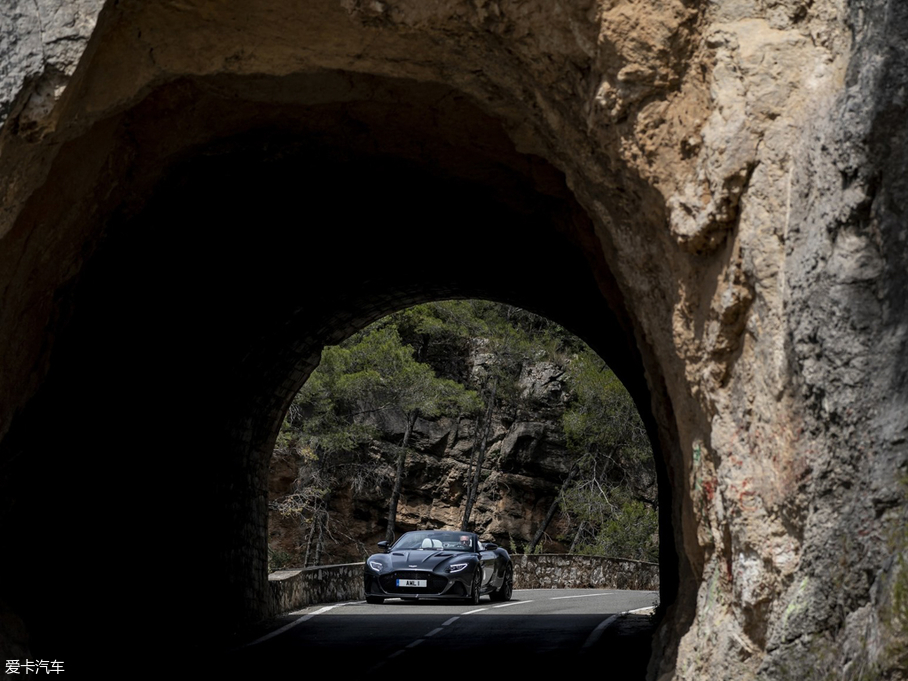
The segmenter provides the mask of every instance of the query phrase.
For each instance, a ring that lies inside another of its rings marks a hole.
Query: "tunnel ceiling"
[[[250,363],[249,354],[280,355],[289,347],[317,346],[348,332],[338,315],[349,315],[351,329],[362,310],[405,304],[436,297],[489,297],[517,304],[549,316],[590,340],[611,362],[644,404],[648,401],[627,311],[599,251],[589,218],[568,189],[562,174],[538,157],[518,153],[500,125],[466,97],[440,86],[335,73],[293,78],[225,78],[177,81],[155,92],[117,122],[118,153],[130,170],[118,176],[101,176],[96,184],[106,188],[103,230],[94,240],[120,276],[136,278],[135,286],[101,288],[129,295],[133,302],[117,301],[120,310],[142,309],[139,296],[149,286],[156,301],[192,298],[197,323],[228,324],[222,341],[249,365],[250,376],[264,377],[272,370]],[[276,91],[287,101],[335,92],[338,103],[261,105],[260,98]],[[97,221],[95,203],[87,216],[67,216],[72,223]],[[46,211],[54,197],[36,198]]]

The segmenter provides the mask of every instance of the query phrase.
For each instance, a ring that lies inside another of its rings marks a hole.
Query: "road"
[[[484,598],[478,606],[422,601],[389,600],[380,605],[368,605],[363,601],[308,608],[280,619],[258,638],[219,657],[232,672],[255,677],[265,672],[295,674],[317,670],[340,674],[344,680],[387,678],[397,673],[431,672],[435,675],[491,671],[528,674],[578,672],[592,665],[610,673],[620,673],[622,679],[642,678],[648,655],[648,634],[644,615],[637,616],[643,636],[622,636],[614,614],[650,608],[656,600],[657,592],[602,590],[515,590],[512,601],[498,605]]]

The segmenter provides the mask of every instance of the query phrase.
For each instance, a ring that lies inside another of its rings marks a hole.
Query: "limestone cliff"
[[[518,395],[493,412],[481,485],[471,517],[472,529],[508,548],[523,550],[532,540],[560,491],[576,456],[567,451],[561,419],[570,396],[564,381],[565,367],[552,362],[525,364],[517,381]],[[414,529],[461,527],[471,459],[477,439],[475,419],[421,419],[416,420],[397,519],[397,534]],[[348,485],[332,489],[328,533],[321,563],[357,561],[376,551],[375,542],[384,539],[390,481],[386,475],[375,485],[354,490]],[[286,560],[299,562],[299,544],[306,542],[308,529],[297,517],[282,517],[274,503],[269,518],[269,545],[294,556]],[[406,424],[402,418],[386,414],[371,420],[381,435],[368,446],[375,467],[387,466],[388,452],[401,442]],[[270,498],[278,500],[292,490],[300,461],[287,452],[277,451],[271,463]],[[546,551],[559,552],[566,550],[561,537],[569,528],[569,521],[558,513],[548,527],[548,538],[542,545]],[[471,355],[468,364],[471,373],[483,373],[482,363],[495,360],[488,355]]]

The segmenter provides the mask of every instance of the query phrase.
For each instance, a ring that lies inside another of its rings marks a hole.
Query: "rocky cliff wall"
[[[565,384],[565,366],[550,362],[528,362],[521,370],[514,398],[493,411],[481,484],[471,519],[472,530],[510,550],[523,550],[533,539],[558,495],[576,457],[567,450],[561,419],[571,394]],[[414,427],[397,518],[397,534],[417,529],[461,527],[472,451],[478,437],[475,419],[419,419]],[[386,536],[389,479],[382,485],[355,490],[349,483],[332,489],[328,538],[320,560],[327,563],[361,560],[377,550],[375,544]],[[282,549],[299,561],[298,547],[309,532],[297,516],[283,517],[274,503],[269,518],[269,546]],[[405,419],[386,414],[372,423],[379,429],[379,438],[370,445],[376,466],[386,465],[404,435]],[[293,491],[299,461],[276,451],[269,480],[270,497],[274,502]],[[569,520],[559,514],[552,519],[540,550],[565,552],[570,547]],[[472,355],[463,361],[471,373],[491,358]],[[383,460],[381,449],[389,449]]]
[[[553,213],[552,227],[582,250],[607,305],[595,315],[579,313],[579,297],[559,307],[536,278],[491,278],[515,258],[487,258],[470,279],[439,279],[428,269],[369,300],[355,296],[384,291],[372,278],[325,307],[307,300],[311,326],[264,325],[267,295],[209,318],[212,325],[237,314],[237,348],[219,348],[210,361],[234,380],[192,382],[200,367],[174,348],[145,378],[156,392],[178,379],[185,430],[162,418],[162,440],[181,446],[178,468],[202,455],[187,426],[203,409],[188,396],[213,385],[236,394],[235,420],[210,427],[229,472],[211,488],[211,499],[192,501],[192,514],[223,507],[221,546],[227,619],[253,616],[265,590],[261,457],[270,451],[283,409],[310,369],[319,344],[341,337],[385,311],[432,296],[484,292],[510,300],[532,290],[539,308],[568,317],[591,336],[606,328],[596,349],[628,358],[623,376],[644,408],[661,458],[666,511],[662,582],[673,603],[659,633],[651,674],[659,678],[904,678],[906,553],[906,226],[906,7],[897,0],[580,2],[262,1],[237,6],[204,2],[62,2],[4,3],[0,151],[4,191],[0,213],[3,481],[12,537],[38,536],[56,523],[33,502],[35,460],[66,464],[45,405],[113,409],[119,422],[135,411],[96,395],[78,401],[75,386],[103,375],[112,382],[135,355],[152,362],[162,348],[137,321],[121,341],[137,349],[120,360],[105,347],[91,377],[77,370],[81,352],[56,353],[71,314],[72,287],[101,239],[115,204],[127,224],[178,160],[193,158],[215,140],[229,150],[238,133],[313,124],[325,139],[330,124],[351,123],[339,142],[437,167],[442,148],[452,174],[493,156],[532,179],[539,195],[576,200],[584,212]],[[527,226],[511,243],[541,240],[513,192],[523,186],[488,165],[473,175]],[[52,599],[20,597],[31,588],[4,594],[30,624],[35,640],[53,636]],[[74,417],[71,431],[88,450],[116,455],[127,431],[113,437]],[[4,583],[31,583],[23,545],[12,551]],[[213,298],[201,296],[193,308],[176,294],[166,298],[184,325]],[[231,295],[236,300],[282,270],[261,268]],[[94,511],[97,487],[85,476],[88,492],[68,508]],[[545,276],[546,258],[528,250],[523,265]],[[456,242],[427,228],[422,238],[449,250]],[[194,231],[182,230],[173,249],[185,253]],[[572,198],[565,198],[548,164],[563,173]],[[53,374],[70,392],[52,392],[44,380]],[[178,358],[187,369],[176,379],[166,371]],[[500,145],[491,129],[505,132],[514,149]],[[215,338],[187,352],[215,352]],[[197,484],[173,493],[189,502]],[[184,292],[204,290],[187,278]]]

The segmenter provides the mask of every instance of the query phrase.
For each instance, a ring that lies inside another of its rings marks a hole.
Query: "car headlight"
[[[377,572],[381,572],[383,568],[383,564],[379,562],[375,561],[369,561],[369,566],[374,570]]]
[[[459,572],[465,569],[469,564],[467,563],[460,563],[458,564],[453,564],[448,567],[448,572],[453,573]]]

